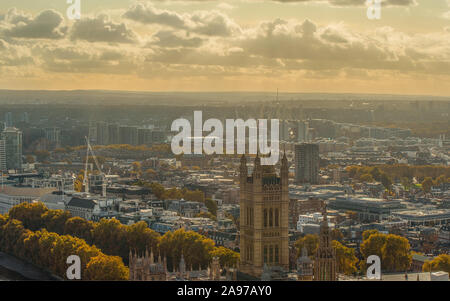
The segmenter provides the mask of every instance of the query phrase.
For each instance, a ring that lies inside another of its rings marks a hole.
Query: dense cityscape
[[[318,298],[387,298],[399,293],[399,299],[417,298],[416,291],[448,294],[450,267],[450,34],[450,0],[0,0],[0,291],[20,299],[23,293],[63,299],[120,299],[193,297],[197,300],[217,297]]]
[[[3,126],[0,143],[0,162],[3,173],[0,195],[0,276],[7,279],[67,279],[67,257],[76,254],[82,259],[82,280],[367,280],[367,257],[377,255],[381,260],[381,280],[448,280],[450,257],[450,190],[448,102],[406,99],[393,101],[353,99],[315,101],[301,100],[302,95],[272,94],[272,101],[240,103],[239,107],[219,102],[209,105],[130,105],[105,108],[101,105],[63,107],[54,103],[32,107],[19,104],[2,104]],[[280,160],[274,165],[261,165],[261,155],[229,154],[172,154],[170,143],[175,133],[171,128],[171,120],[181,116],[192,121],[194,111],[200,109],[208,116],[224,119],[247,119],[253,117],[279,120]]]

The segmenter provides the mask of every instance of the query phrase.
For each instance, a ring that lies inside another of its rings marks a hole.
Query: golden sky
[[[132,1],[124,0],[81,0],[81,20],[69,20],[66,11],[69,6],[65,0],[1,0],[0,5],[0,89],[92,89],[170,91],[269,91],[298,92],[423,94],[450,96],[450,0],[384,0],[379,21],[367,19],[365,0],[232,0],[228,1],[190,0]]]

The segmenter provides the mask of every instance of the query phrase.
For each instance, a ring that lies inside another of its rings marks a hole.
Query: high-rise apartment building
[[[9,127],[4,129],[1,135],[5,145],[6,163],[6,169],[22,169],[22,132],[16,128],[12,127]]]
[[[97,139],[96,141],[98,145],[106,145],[110,144],[109,141],[109,136],[108,123],[104,122],[97,122],[96,126],[97,130]]]
[[[108,132],[109,144],[119,144],[119,126],[116,124],[108,124]]]
[[[44,130],[46,139],[51,143],[52,143],[54,147],[59,147],[61,144],[61,129],[56,127],[51,127],[53,128],[45,128]]]
[[[12,112],[6,112],[5,115],[5,128],[8,127],[12,127],[13,125],[13,117]]]
[[[317,144],[303,143],[295,145],[295,179],[296,183],[300,184],[304,183],[315,184],[319,184],[319,147]]]
[[[120,126],[119,129],[119,143],[121,144],[138,145],[138,128],[134,126]]]
[[[7,170],[6,163],[6,153],[5,144],[5,140],[1,139],[0,140],[0,171],[5,171]]]

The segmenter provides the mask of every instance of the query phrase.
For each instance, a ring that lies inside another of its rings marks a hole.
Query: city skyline
[[[450,88],[446,83],[450,78],[450,2],[445,0],[435,1],[413,0],[401,1],[389,0],[382,6],[381,20],[368,20],[364,1],[313,1],[138,1],[81,1],[81,20],[69,20],[65,12],[70,5],[63,1],[6,1],[0,3],[0,73],[4,75],[0,81],[0,89],[60,90],[89,89],[144,91],[274,91],[295,92],[360,93],[450,96]]]

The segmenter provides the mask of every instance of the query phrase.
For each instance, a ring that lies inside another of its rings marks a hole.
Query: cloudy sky
[[[188,0],[135,1],[121,0],[81,0],[81,20],[69,20],[66,12],[69,5],[66,0],[0,0],[0,89],[102,89],[168,91],[274,91],[278,88],[284,92],[322,92],[424,94],[450,96],[450,0],[383,0],[380,20],[367,19],[365,0],[230,0],[226,1]]]

